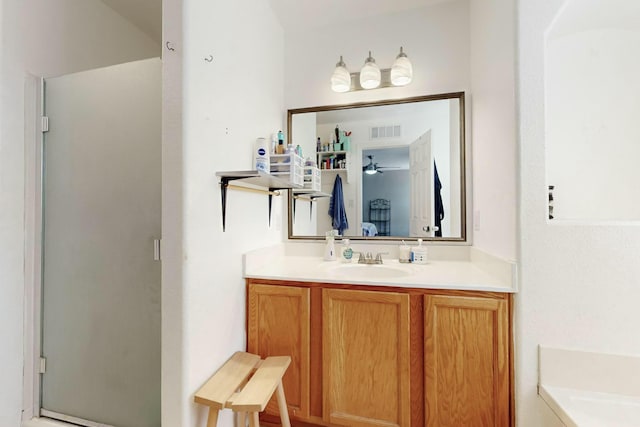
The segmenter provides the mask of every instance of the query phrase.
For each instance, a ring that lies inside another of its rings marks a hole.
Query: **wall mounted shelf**
[[[321,151],[316,153],[318,166],[322,173],[333,172],[342,172],[346,174],[347,182],[350,182],[350,173],[351,153],[348,151]],[[340,162],[342,162],[342,167],[339,166]],[[330,162],[333,158],[333,164]]]
[[[221,197],[222,209],[222,218],[223,232],[226,231],[226,213],[227,193],[228,189],[233,189],[262,193],[268,195],[269,211],[269,226],[271,221],[272,201],[273,196],[281,195],[278,190],[286,190],[296,188],[300,188],[303,186],[294,184],[287,180],[255,170],[249,171],[216,172],[216,176],[220,178]]]
[[[296,200],[310,201],[309,214],[310,220],[312,219],[313,203],[319,198],[324,198],[331,197],[331,194],[320,192],[322,191],[315,191],[307,189],[293,189],[293,201],[292,209],[293,215],[293,220],[295,223],[296,204]]]

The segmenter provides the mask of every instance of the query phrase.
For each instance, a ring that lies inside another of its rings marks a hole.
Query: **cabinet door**
[[[509,345],[508,304],[506,300],[447,296],[425,296],[424,304],[425,316],[425,352],[425,413],[426,425],[430,427],[465,426],[508,427],[510,422],[509,369]]]
[[[410,417],[409,375],[410,371],[409,356],[409,295],[396,293],[324,289],[323,295],[323,363],[324,415],[325,421],[335,424],[354,426],[408,426]]]
[[[291,356],[292,361],[283,378],[283,385],[286,399],[291,416],[302,420],[308,417],[309,397],[309,369],[310,321],[309,315],[310,307],[309,289],[297,287],[250,284],[248,295],[248,333],[247,342],[248,352],[257,354],[264,358],[268,356]],[[275,415],[279,414],[277,403],[274,397],[267,406],[266,412]]]

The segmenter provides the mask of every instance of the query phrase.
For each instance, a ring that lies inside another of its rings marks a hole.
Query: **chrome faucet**
[[[361,264],[372,265],[379,264],[383,264],[382,255],[389,254],[385,252],[383,252],[377,253],[375,259],[374,258],[372,252],[359,252],[359,256],[358,263]]]

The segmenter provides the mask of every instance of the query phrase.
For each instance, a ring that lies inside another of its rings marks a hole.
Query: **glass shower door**
[[[44,134],[43,151],[44,170],[43,177],[43,294],[42,355],[46,360],[46,371],[42,377],[41,415],[85,425],[111,425],[121,427],[155,427],[160,425],[160,263],[154,259],[154,239],[161,238],[161,68],[159,59],[151,59],[47,79],[45,83],[45,110],[49,120],[49,131]]]

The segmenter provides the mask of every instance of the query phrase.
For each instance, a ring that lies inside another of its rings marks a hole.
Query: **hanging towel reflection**
[[[434,160],[434,199],[435,204],[434,208],[435,224],[436,228],[435,235],[437,237],[442,237],[442,225],[441,223],[445,216],[443,202],[441,194],[442,185],[438,175],[437,166]]]
[[[342,180],[340,176],[336,175],[331,198],[330,200],[328,213],[332,220],[333,229],[338,230],[340,235],[344,235],[344,230],[349,229],[348,221],[344,204],[343,190],[342,185]]]

